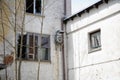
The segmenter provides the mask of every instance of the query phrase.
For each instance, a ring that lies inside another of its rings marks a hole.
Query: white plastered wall
[[[72,20],[67,22],[67,27],[66,25],[67,31],[67,49],[66,53],[68,57],[68,76],[69,80],[119,80],[120,78],[120,68],[119,70],[120,64],[120,59],[119,61],[120,55],[120,41],[119,43],[120,37],[120,2],[119,0],[115,0],[113,1],[109,1],[109,3],[100,5],[98,9],[95,8],[88,13],[83,14],[81,17],[77,17]],[[90,53],[89,54],[89,49],[88,44],[89,46],[89,40],[88,33],[93,31],[97,30],[100,29],[101,31],[101,46],[102,44],[101,50]]]

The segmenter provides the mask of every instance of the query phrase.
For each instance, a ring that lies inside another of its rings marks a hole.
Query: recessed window
[[[26,0],[26,12],[29,13],[40,14],[41,12],[41,0]]]
[[[48,35],[42,35],[34,33],[28,33],[25,35],[23,35],[23,40],[21,44],[21,35],[19,35],[18,40],[18,55],[17,55],[19,59],[20,55],[20,50],[23,52],[22,53],[21,55],[22,59],[29,60],[39,60],[37,59],[44,60],[50,60],[50,36]],[[22,49],[21,50],[20,47],[20,45],[22,45]]]
[[[91,33],[89,33],[89,39],[90,47],[90,51],[94,51],[100,49],[101,47],[101,32],[102,31],[99,30],[95,31]]]

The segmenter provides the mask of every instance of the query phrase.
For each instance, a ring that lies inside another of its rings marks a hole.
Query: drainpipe
[[[65,62],[65,58],[64,49],[64,34],[62,35],[63,43],[61,46],[62,48],[62,57],[63,61],[62,59],[63,63],[63,80],[66,80],[66,74],[65,70],[66,72],[65,66],[66,66]],[[61,29],[64,31],[63,24],[63,19],[62,21],[61,19],[62,23]]]
[[[68,63],[67,63],[68,61],[67,58],[69,57],[67,56],[66,51],[67,49],[64,48],[67,48],[66,44],[67,46],[66,39],[68,38],[66,37],[66,23],[64,23],[62,22],[62,26],[61,29],[64,31],[64,34],[62,35],[62,38],[63,38],[63,43],[61,47],[62,47],[62,59],[63,59],[63,80],[68,80],[68,69],[67,69]],[[63,21],[63,20],[62,20]]]
[[[66,16],[66,2],[67,4],[66,0],[64,0],[64,16]]]
[[[63,63],[63,80],[66,80],[66,67],[64,66],[66,66],[65,62],[66,64],[65,60],[64,47],[64,35],[62,35],[63,40],[62,49],[62,55],[63,61],[62,59]],[[64,17],[67,17],[66,16],[66,0],[64,0]],[[61,20],[61,28],[64,32],[64,27],[63,20],[64,18]]]

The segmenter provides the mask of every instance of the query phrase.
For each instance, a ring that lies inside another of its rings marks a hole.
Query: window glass
[[[98,31],[97,31],[90,33],[90,49],[93,50],[91,49],[96,49],[101,47],[101,34],[99,29]]]
[[[17,44],[18,42],[17,52],[18,50],[18,57],[20,57],[20,50],[22,52],[21,57],[22,58],[26,58],[26,35],[23,35],[23,39],[21,44],[21,35],[17,35],[19,36],[18,39]],[[19,48],[22,47],[21,49]]]
[[[26,0],[26,12],[31,13],[33,13],[34,3],[33,1],[35,0]]]
[[[47,48],[41,48],[42,52],[40,53],[42,53],[40,59],[43,60],[49,60],[49,55],[48,55],[49,53],[49,49]]]
[[[41,13],[41,0],[36,0],[35,10],[37,10],[34,12],[38,13]]]
[[[36,14],[37,13],[41,13],[41,0],[26,0],[26,12],[28,13],[32,13]]]
[[[50,44],[49,46],[49,40],[50,42],[49,37],[50,36],[46,36],[42,37],[41,47],[42,46],[44,48],[49,48]]]
[[[46,35],[47,36],[42,36],[41,41],[41,46],[42,54],[41,59],[45,60],[49,60],[50,59],[49,56],[50,58],[49,52],[50,54],[50,37]]]

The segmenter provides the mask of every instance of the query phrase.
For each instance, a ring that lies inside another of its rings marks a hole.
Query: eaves
[[[104,3],[108,4],[107,3],[111,0],[101,0],[88,7],[81,11],[70,16],[64,19],[63,22],[66,23],[70,20],[72,20],[76,17],[82,17],[80,16],[86,13],[89,13],[89,11],[95,8],[99,8],[100,5]]]

